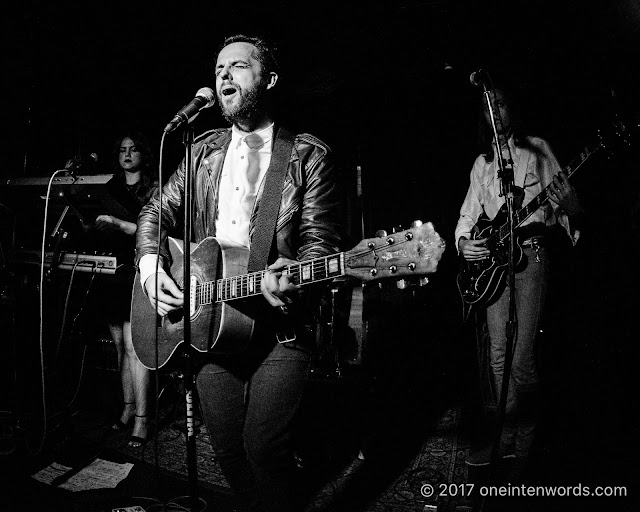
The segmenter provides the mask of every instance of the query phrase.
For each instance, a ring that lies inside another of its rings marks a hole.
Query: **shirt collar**
[[[512,153],[516,154],[515,153],[518,149],[516,145],[515,146],[515,142],[513,134],[511,134],[507,140],[507,143],[501,147],[502,150],[506,150],[506,147],[508,143],[508,145]],[[497,145],[495,140],[493,140],[492,145],[495,154],[497,153],[496,149]]]
[[[271,123],[270,125],[260,130],[252,132],[258,135],[263,139],[264,143],[263,149],[266,150],[271,151],[271,142],[273,135],[274,127],[274,123]],[[231,147],[238,148],[248,133],[244,132],[240,130],[234,125],[232,127],[232,132]]]

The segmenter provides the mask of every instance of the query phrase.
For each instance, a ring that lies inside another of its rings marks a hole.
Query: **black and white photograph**
[[[640,167],[632,155],[640,148],[640,0],[577,2],[557,0],[206,1],[49,2],[30,0],[3,7],[4,157],[0,173],[0,485],[6,510],[68,512],[544,512],[637,510],[637,389],[640,227]]]

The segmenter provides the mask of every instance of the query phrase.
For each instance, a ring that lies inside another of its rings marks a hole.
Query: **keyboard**
[[[72,270],[84,272],[107,274],[115,274],[119,268],[116,256],[105,254],[87,254],[67,252],[61,252],[59,258],[59,263],[57,268],[64,270]],[[36,250],[20,250],[16,252],[15,260],[23,263],[40,265],[41,261],[41,252]],[[47,251],[45,254],[45,268],[50,268],[53,257],[53,251]]]

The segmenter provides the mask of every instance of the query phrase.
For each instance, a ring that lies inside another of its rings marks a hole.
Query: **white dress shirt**
[[[218,196],[218,214],[216,224],[216,237],[249,248],[249,226],[253,209],[256,199],[261,191],[265,176],[270,163],[272,150],[273,123],[268,127],[253,133],[262,137],[263,145],[257,152],[259,159],[259,171],[255,186],[255,194],[247,176],[247,161],[251,150],[246,144],[245,139],[248,134],[240,131],[234,126],[232,130],[232,139],[223,164]]]
[[[235,244],[249,247],[249,230],[252,211],[256,200],[260,195],[271,159],[273,131],[273,123],[266,128],[253,132],[261,137],[265,143],[257,152],[259,160],[259,171],[254,189],[247,181],[247,160],[250,149],[245,142],[245,137],[250,134],[241,131],[234,126],[232,128],[232,138],[228,148],[222,168],[218,193],[218,213],[216,223],[216,237]],[[155,273],[157,254],[147,254],[139,261],[140,281],[143,286],[149,276]],[[163,268],[159,267],[159,272],[164,272]]]

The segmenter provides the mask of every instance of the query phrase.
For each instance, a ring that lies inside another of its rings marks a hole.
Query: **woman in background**
[[[158,184],[154,174],[154,158],[146,139],[142,134],[132,131],[124,134],[115,140],[112,157],[113,169],[113,177],[109,182],[108,187],[115,198],[127,207],[132,215],[127,219],[121,219],[109,214],[99,215],[96,219],[96,228],[107,236],[110,250],[117,255],[118,262],[133,264],[135,247],[136,220],[138,213],[158,188]],[[116,346],[124,401],[124,407],[119,418],[113,425],[113,430],[125,430],[133,420],[133,430],[128,443],[130,447],[135,448],[146,445],[148,433],[148,400],[150,380],[150,370],[142,365],[135,353],[132,340],[130,317],[130,309],[133,280],[133,273],[124,283],[120,281],[114,284],[113,295],[108,298],[108,305],[107,319],[111,336]]]

